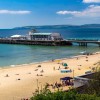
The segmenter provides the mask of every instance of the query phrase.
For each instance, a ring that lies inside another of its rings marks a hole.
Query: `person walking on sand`
[[[60,70],[60,65],[59,68]]]
[[[53,67],[53,70],[55,70],[55,67]]]

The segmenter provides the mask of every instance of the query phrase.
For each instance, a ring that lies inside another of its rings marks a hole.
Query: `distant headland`
[[[12,29],[38,29],[43,28],[41,29],[45,28],[43,29],[47,28],[51,28],[49,29],[56,28],[100,28],[100,24],[86,24],[82,25],[47,25],[33,26],[28,26],[16,27]]]

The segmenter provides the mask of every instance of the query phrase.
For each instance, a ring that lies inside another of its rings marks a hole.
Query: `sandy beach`
[[[83,55],[71,58],[66,58],[58,60],[44,62],[32,64],[26,64],[13,66],[15,65],[13,65],[9,67],[2,68],[1,66],[0,71],[0,100],[21,100],[21,98],[27,98],[31,97],[37,88],[37,82],[38,80],[38,85],[40,89],[44,87],[45,83],[47,83],[52,84],[56,82],[60,82],[60,78],[64,77],[69,76],[73,77],[74,76],[72,75],[77,76],[84,75],[86,71],[91,71],[92,68],[96,66],[94,64],[100,61],[100,52],[90,55],[86,56],[87,55]],[[72,70],[72,72],[64,73],[59,72],[64,69],[64,65],[63,67],[62,63],[67,63],[68,65],[68,70]],[[73,75],[73,70],[74,70],[74,74]],[[65,88],[68,89],[68,87]],[[40,65],[42,66],[39,66]]]

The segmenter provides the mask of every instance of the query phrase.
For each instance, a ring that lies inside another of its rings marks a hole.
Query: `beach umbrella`
[[[57,63],[60,63],[61,60],[56,60]]]
[[[63,66],[67,67],[69,65],[66,63],[64,63]]]

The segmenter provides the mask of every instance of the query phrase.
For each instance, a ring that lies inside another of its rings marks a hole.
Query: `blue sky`
[[[95,23],[100,24],[100,0],[0,0],[0,28],[10,28],[23,26],[40,25],[47,25],[70,24],[74,25],[87,24]]]

